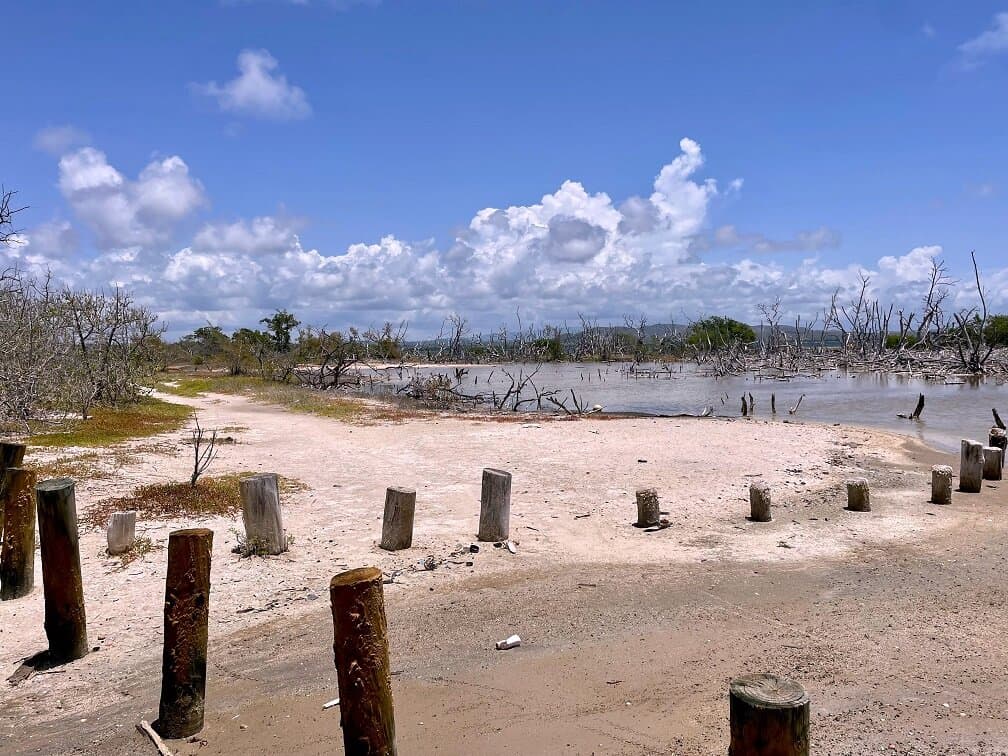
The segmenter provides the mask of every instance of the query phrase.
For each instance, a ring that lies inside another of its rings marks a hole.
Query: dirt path
[[[1005,495],[995,488],[942,509],[925,504],[925,471],[935,455],[908,451],[890,434],[754,421],[623,420],[517,424],[448,419],[362,427],[278,411],[231,397],[201,401],[203,424],[246,428],[222,455],[218,471],[263,469],[284,472],[309,486],[284,505],[295,548],[282,558],[249,561],[229,553],[228,521],[209,523],[216,531],[211,638],[212,670],[206,744],[177,744],[184,753],[275,753],[278,734],[292,753],[341,752],[338,712],[321,712],[321,702],[335,696],[325,584],[340,567],[367,563],[405,573],[387,589],[402,753],[724,753],[725,680],[740,672],[773,669],[796,676],[812,691],[821,753],[896,753],[1005,753],[1004,601],[1005,533],[997,514]],[[57,752],[88,745],[94,753],[129,753],[143,747],[131,731],[134,722],[156,711],[164,554],[154,554],[133,571],[102,569],[99,533],[83,538],[90,632],[101,649],[62,673],[37,677],[0,693],[0,751]],[[442,558],[471,541],[478,513],[479,469],[501,466],[515,473],[513,532],[520,542],[518,556],[486,544],[479,554],[430,572],[412,570],[429,554]],[[388,555],[376,548],[385,485],[416,485],[419,507],[414,550]],[[0,604],[0,659],[7,669],[42,644],[40,590],[26,601]],[[652,535],[632,529],[634,486],[656,484],[674,527]],[[746,475],[762,474],[775,486],[775,523],[760,526],[744,521]],[[840,480],[855,471],[873,480],[875,511],[866,516],[842,511]],[[184,476],[185,459],[157,454],[126,470],[131,479]],[[526,640],[517,652],[495,653],[492,642],[514,631]],[[81,506],[109,493],[98,482],[82,489]],[[31,722],[18,748],[4,737]],[[147,532],[156,540],[181,523],[168,523]]]

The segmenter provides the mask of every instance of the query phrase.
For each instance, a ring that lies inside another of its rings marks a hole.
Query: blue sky
[[[835,289],[856,285],[858,267],[871,273],[877,296],[912,302],[935,254],[962,276],[971,247],[979,252],[995,304],[1008,309],[1008,126],[1008,3],[706,3],[693,6],[662,2],[209,2],[196,3],[20,3],[4,12],[19,41],[8,47],[1,181],[31,207],[18,218],[23,244],[0,254],[0,262],[47,270],[75,285],[125,284],[180,332],[209,320],[233,328],[284,305],[314,323],[338,326],[406,318],[422,333],[436,328],[445,312],[460,310],[482,329],[512,318],[516,306],[535,319],[572,319],[582,310],[606,319],[643,309],[656,321],[721,312],[756,321],[755,302],[781,297],[786,311],[811,315]]]

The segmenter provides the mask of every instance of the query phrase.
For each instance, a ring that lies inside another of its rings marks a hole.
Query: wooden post
[[[4,529],[5,514],[3,504],[3,494],[5,475],[6,470],[12,467],[20,467],[23,461],[26,449],[25,445],[21,444],[5,442],[0,442],[0,538],[2,536]]]
[[[854,478],[846,480],[847,497],[848,503],[847,507],[850,511],[865,512],[871,511],[869,487],[867,479],[863,478]]]
[[[977,493],[981,491],[983,475],[983,445],[979,442],[972,440],[965,439],[961,441],[960,481],[959,490],[968,493]]]
[[[412,544],[416,494],[414,489],[395,487],[388,487],[386,494],[382,535],[380,547],[386,550],[393,551],[410,548]]]
[[[732,680],[729,687],[730,721],[730,739],[729,756],[809,756],[809,698],[802,686],[787,679],[768,674],[745,675]]]
[[[278,476],[274,473],[264,473],[241,479],[239,483],[242,502],[242,510],[246,536],[246,544],[251,553],[277,555],[287,550],[286,535],[283,526],[279,495]]]
[[[758,522],[768,522],[772,520],[771,511],[771,493],[769,485],[764,481],[750,481],[749,493],[751,512],[751,520]]]
[[[165,738],[182,738],[195,734],[203,728],[207,654],[210,579],[213,533],[209,528],[174,530],[169,537],[164,613],[164,640],[161,693],[158,719],[153,726]]]
[[[334,660],[337,672],[340,701],[340,715],[346,756],[396,756],[394,713],[390,675],[389,652],[381,570],[370,567],[350,570],[334,576],[329,584],[334,630]]]
[[[512,475],[508,472],[491,468],[484,468],[482,478],[481,505],[478,536],[478,540],[493,542],[507,540],[509,535],[510,498]]]
[[[4,476],[3,495],[0,499],[0,506],[5,512],[5,527],[0,554],[0,600],[18,599],[30,594],[34,586],[35,540],[36,513],[34,498],[34,489],[37,477],[34,471],[19,467],[7,468]]]
[[[113,513],[107,529],[107,550],[110,555],[119,555],[128,551],[132,546],[135,540],[136,510]]]
[[[985,480],[998,481],[1002,479],[1002,450],[997,447],[990,446],[983,449],[984,457],[983,476]]]
[[[0,442],[0,472],[10,467],[17,467],[21,466],[27,448],[24,444],[8,442]]]
[[[45,605],[45,630],[49,643],[50,657],[55,661],[66,662],[81,658],[88,653],[88,645],[79,548],[79,540],[74,483],[69,478],[41,481],[35,488],[38,510],[40,545]]]
[[[999,448],[1002,453],[1002,467],[1004,466],[1005,456],[1008,452],[1008,435],[1005,430],[995,426],[990,429],[989,436],[989,446]]]
[[[640,488],[636,490],[637,518],[636,527],[647,527],[658,525],[660,520],[660,504],[657,493],[656,488]]]
[[[951,466],[945,465],[936,465],[932,467],[932,493],[931,502],[937,504],[946,505],[951,503],[952,495],[952,486],[953,470]]]

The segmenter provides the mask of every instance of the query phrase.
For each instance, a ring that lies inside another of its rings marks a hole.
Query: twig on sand
[[[141,720],[136,726],[137,730],[146,735],[156,747],[161,756],[173,756],[171,751],[160,737],[146,720]]]

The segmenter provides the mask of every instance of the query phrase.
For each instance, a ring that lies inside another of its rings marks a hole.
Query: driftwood
[[[914,411],[908,415],[901,413],[897,415],[899,418],[911,420],[919,420],[925,404],[925,395],[921,393]]]
[[[801,403],[804,398],[805,394],[803,392],[800,396],[797,402],[793,407],[789,409],[789,415],[793,415],[797,413]]]
[[[141,720],[136,726],[137,730],[149,738],[161,756],[173,756],[172,752],[157,733],[153,729],[149,723],[145,720]]]

